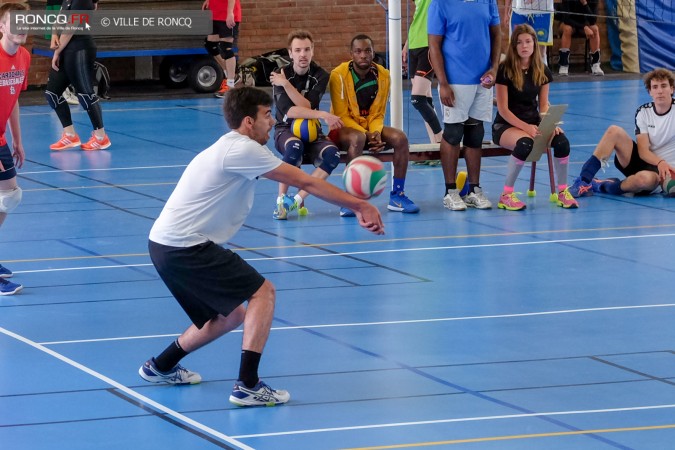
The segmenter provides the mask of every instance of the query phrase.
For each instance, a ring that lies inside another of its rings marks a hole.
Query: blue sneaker
[[[606,193],[607,184],[611,184],[622,181],[618,178],[613,178],[603,179],[593,178],[591,181],[592,191],[595,193]],[[602,185],[606,185],[603,189]]]
[[[387,209],[391,211],[401,212],[410,214],[419,212],[420,208],[416,205],[402,192],[390,192],[390,200]]]
[[[9,278],[13,276],[13,273],[8,269],[1,265],[0,266],[0,278]]]
[[[580,177],[577,177],[572,185],[568,187],[569,193],[575,198],[587,196],[593,196],[593,189],[591,183],[584,182]]]
[[[155,365],[154,358],[152,358],[145,362],[139,369],[139,375],[145,380],[149,382],[156,383],[166,382],[166,383],[179,385],[186,384],[197,384],[201,382],[201,376],[197,373],[188,370],[180,365],[176,365],[174,368],[167,372],[160,372]]]
[[[340,217],[354,217],[356,216],[354,212],[348,208],[342,207],[340,209],[339,215],[340,213]]]
[[[273,218],[276,220],[287,220],[288,213],[297,209],[298,209],[298,205],[293,196],[287,195],[277,197],[276,207],[273,213]]]
[[[229,399],[230,402],[238,406],[274,406],[278,404],[287,403],[290,399],[290,394],[284,390],[275,390],[270,387],[260,379],[257,384],[252,388],[248,388],[240,381],[236,381]]]
[[[23,286],[19,284],[13,283],[9,281],[4,278],[0,278],[0,295],[12,295],[17,293],[23,289]]]

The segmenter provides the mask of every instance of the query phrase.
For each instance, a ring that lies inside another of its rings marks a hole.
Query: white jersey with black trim
[[[227,242],[239,229],[250,212],[253,202],[256,181],[258,177],[277,168],[282,162],[269,149],[250,138],[235,131],[230,131],[211,146],[200,153],[190,162],[151,230],[149,238],[154,242],[164,245],[176,247],[188,247],[211,241],[221,245]]]
[[[672,100],[670,109],[666,113],[659,115],[656,111],[653,102],[647,103],[639,107],[636,112],[635,119],[635,132],[636,136],[640,134],[648,134],[650,145],[650,150],[660,158],[665,160],[670,166],[675,166],[675,107],[675,99]]]

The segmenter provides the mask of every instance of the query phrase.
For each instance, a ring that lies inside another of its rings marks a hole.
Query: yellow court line
[[[654,225],[646,225],[619,227],[585,228],[584,229],[534,230],[518,232],[496,233],[490,233],[466,235],[425,236],[401,238],[332,242],[309,244],[308,243],[280,246],[245,247],[239,248],[228,247],[234,252],[257,251],[266,250],[283,250],[307,248],[332,247],[348,245],[371,244],[382,244],[398,242],[406,242],[430,240],[443,240],[477,238],[494,237],[507,237],[527,235],[590,232],[621,231],[666,228],[673,228],[675,224],[656,224]],[[149,253],[130,253],[128,254],[96,255],[29,259],[5,260],[4,263],[15,263],[76,260],[87,260],[128,257],[147,257]]]
[[[342,450],[377,450],[396,449],[458,444],[497,441],[554,437],[579,435],[611,433],[633,431],[645,431],[675,428],[675,424],[670,424],[666,425],[660,425],[636,427],[610,428],[603,429],[557,432],[534,434],[513,435],[477,438],[430,442],[381,446],[344,449]]]

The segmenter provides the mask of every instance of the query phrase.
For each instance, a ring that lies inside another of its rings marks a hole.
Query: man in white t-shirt
[[[286,403],[291,397],[286,390],[274,390],[258,378],[258,366],[272,323],[275,301],[275,287],[238,255],[220,246],[232,238],[244,222],[252,207],[256,182],[260,176],[300,188],[324,200],[350,209],[356,213],[361,226],[376,234],[384,234],[383,224],[378,210],[366,201],[353,197],[330,184],[278,159],[265,145],[275,121],[271,114],[272,98],[262,90],[247,87],[229,90],[225,95],[224,116],[231,130],[190,162],[151,230],[149,238],[150,257],[161,278],[194,324],[159,355],[148,360],[139,370],[140,376],[148,382],[179,384],[195,384],[201,381],[200,375],[177,364],[186,355],[244,324],[241,360],[239,375],[229,399],[238,406],[272,405]]]
[[[583,166],[580,175],[569,189],[573,197],[589,196],[596,192],[620,195],[627,193],[648,194],[658,188],[664,180],[675,177],[675,112],[673,95],[675,91],[675,78],[670,70],[660,68],[648,72],[644,77],[644,84],[653,101],[639,107],[635,116],[635,142],[624,129],[615,125],[609,127],[596,147],[593,154]],[[606,163],[613,151],[615,155],[614,162],[616,168],[627,177],[623,180],[612,178],[603,180],[594,178],[599,169]]]

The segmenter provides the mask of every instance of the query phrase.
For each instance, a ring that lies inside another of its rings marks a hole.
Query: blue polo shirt
[[[489,27],[501,24],[496,0],[432,0],[428,12],[428,34],[443,36],[442,52],[444,59],[446,77],[450,84],[467,85],[473,85],[480,84],[480,78],[490,67],[491,41]]]

